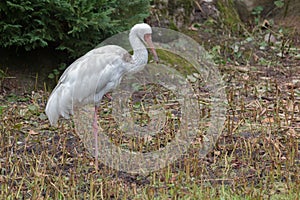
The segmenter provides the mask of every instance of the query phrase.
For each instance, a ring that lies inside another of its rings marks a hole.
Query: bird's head
[[[144,23],[139,23],[141,24],[137,24],[131,29],[130,34],[131,34],[135,33],[140,40],[147,45],[154,58],[154,59],[157,63],[159,60],[155,49],[152,40],[152,30],[150,26],[148,24]]]

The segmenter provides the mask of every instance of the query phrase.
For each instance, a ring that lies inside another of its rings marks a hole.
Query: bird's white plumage
[[[122,77],[127,73],[141,68],[146,65],[148,58],[148,53],[144,43],[144,34],[151,34],[151,27],[146,24],[137,24],[130,30],[129,39],[133,49],[134,54],[132,56],[124,49],[115,45],[109,45],[92,50],[72,63],[65,71],[61,77],[57,85],[52,92],[47,103],[45,110],[49,120],[52,125],[56,124],[60,116],[68,119],[73,114],[73,110],[77,107],[90,103],[98,104],[102,98],[104,94],[114,89],[120,82]]]

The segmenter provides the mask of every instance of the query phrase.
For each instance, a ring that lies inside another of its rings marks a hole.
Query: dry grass
[[[101,166],[100,172],[95,172],[93,159],[84,148],[70,123],[65,123],[57,129],[49,127],[48,123],[43,113],[44,105],[47,94],[39,92],[22,96],[10,96],[2,97],[2,103],[0,151],[1,186],[0,199],[110,199],[174,199],[178,198],[189,199],[201,198],[217,199],[221,198],[230,199],[234,197],[239,199],[248,198],[262,199],[274,197],[276,199],[294,199],[299,198],[299,174],[300,166],[299,141],[300,119],[299,88],[291,80],[299,80],[299,70],[289,71],[274,68],[270,70],[278,75],[270,77],[269,68],[239,70],[234,67],[227,67],[222,69],[226,72],[226,78],[230,79],[227,89],[227,94],[229,105],[227,119],[223,133],[214,149],[206,157],[201,159],[197,155],[197,148],[192,148],[175,163],[161,170],[152,173],[147,176],[132,175],[120,172]],[[282,74],[290,76],[282,79]]]

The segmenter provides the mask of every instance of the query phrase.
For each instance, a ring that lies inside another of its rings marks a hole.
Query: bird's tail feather
[[[68,88],[62,85],[61,85],[57,87],[59,88],[55,88],[49,98],[46,107],[45,111],[51,125],[56,125],[59,118],[61,116],[67,119],[70,117],[70,114],[73,114],[72,97],[71,91],[70,88]]]

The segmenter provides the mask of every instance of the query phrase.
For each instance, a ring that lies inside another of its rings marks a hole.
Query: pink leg
[[[108,99],[112,100],[112,97],[110,93],[106,93],[105,95]]]
[[[95,106],[94,118],[93,125],[93,129],[95,141],[95,167],[97,172],[98,170],[98,150],[99,152],[98,147],[98,119],[97,121],[98,117],[97,116],[98,112],[98,108],[99,107]]]

